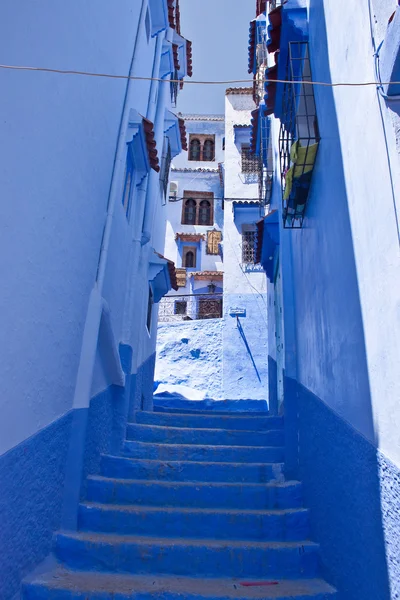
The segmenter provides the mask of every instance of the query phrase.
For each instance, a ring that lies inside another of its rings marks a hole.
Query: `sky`
[[[216,80],[251,79],[247,71],[248,42],[250,21],[255,18],[256,6],[255,0],[180,0],[181,24],[182,36],[193,42],[193,80]],[[224,92],[227,85],[193,85],[185,83],[184,88],[180,93],[178,99],[178,110],[184,113],[196,113],[213,114],[224,113]],[[251,84],[233,84],[233,86],[249,85]],[[190,77],[184,79],[190,82]]]

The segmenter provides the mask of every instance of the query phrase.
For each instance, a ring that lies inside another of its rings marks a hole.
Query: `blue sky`
[[[250,79],[247,70],[247,57],[249,22],[256,16],[255,0],[180,0],[181,14],[181,27],[182,35],[193,42],[193,80],[215,80]],[[211,86],[185,84],[184,90],[179,93],[178,110],[184,113],[224,113],[224,97],[225,85]]]

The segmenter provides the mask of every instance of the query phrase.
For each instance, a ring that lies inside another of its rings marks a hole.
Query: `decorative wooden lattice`
[[[178,268],[176,269],[177,283],[178,287],[185,287],[187,282],[187,278],[186,269],[182,268]]]
[[[222,239],[222,235],[221,231],[213,230],[207,232],[207,242],[206,253],[210,255],[218,255],[219,253],[219,243],[220,245]]]

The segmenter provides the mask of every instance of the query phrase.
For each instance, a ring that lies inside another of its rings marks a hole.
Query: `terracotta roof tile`
[[[256,153],[257,141],[257,136],[259,123],[260,109],[258,108],[254,110],[253,110],[251,114],[251,123],[250,144],[250,148],[252,153],[254,154]]]
[[[186,151],[188,150],[186,128],[184,119],[178,117],[179,126],[181,138],[182,149]]]
[[[228,95],[232,94],[243,95],[250,95],[254,92],[252,87],[231,87],[226,89],[225,94]]]
[[[264,218],[263,218],[256,223],[257,233],[257,240],[255,252],[255,263],[258,264],[261,262],[262,247],[263,243],[264,225]]]
[[[196,280],[207,280],[211,279],[216,280],[223,280],[223,272],[221,271],[197,271],[199,272],[194,272],[190,273],[190,277],[191,276]]]
[[[168,269],[169,274],[171,283],[171,287],[176,291],[178,290],[177,279],[175,264],[173,261],[168,259],[160,253],[156,252],[156,253],[160,258],[165,260],[167,261]]]
[[[159,161],[154,132],[154,126],[152,122],[147,119],[143,117],[143,123],[146,139],[147,149],[151,168],[157,172],[161,171],[160,170]]]
[[[192,44],[193,43],[188,40],[186,40],[186,44],[187,64],[187,75],[192,78],[193,72],[193,67],[192,48]]]
[[[268,0],[256,0],[256,16],[258,16],[263,13],[266,12],[266,5]]]
[[[268,52],[270,53],[275,52],[280,49],[280,45],[282,22],[282,5],[269,12],[268,16],[269,22],[268,30],[269,40],[267,43]]]
[[[205,235],[203,234],[189,233],[176,233],[175,238],[175,240],[186,241],[198,242],[206,240],[205,239]]]
[[[265,114],[269,115],[273,114],[275,108],[275,104],[277,89],[277,85],[276,80],[278,76],[278,70],[279,50],[275,54],[275,64],[267,69],[265,73],[265,89],[266,93],[264,97],[266,109]],[[273,80],[272,82],[269,80]]]

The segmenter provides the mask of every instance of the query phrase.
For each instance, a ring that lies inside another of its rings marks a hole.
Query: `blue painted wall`
[[[399,198],[399,171],[395,132],[389,111],[383,110],[375,88],[334,88],[314,86],[321,142],[313,176],[303,229],[295,231],[281,230],[280,258],[282,269],[284,307],[286,472],[289,477],[301,477],[304,481],[307,505],[311,507],[313,536],[320,542],[326,577],[337,586],[346,600],[397,598],[400,566],[398,556],[400,447],[398,433],[400,427],[398,362],[400,325],[398,311],[400,293],[398,273],[400,265],[395,209]],[[368,5],[359,10],[356,24],[348,10],[348,3],[310,0],[308,4],[311,67],[314,81],[375,81],[375,64]],[[382,2],[372,16],[372,30],[378,42],[385,33],[389,16],[395,8],[394,3]],[[280,206],[278,176],[274,196],[275,206]],[[273,126],[276,158],[279,122]],[[297,3],[291,0],[283,9],[288,10]],[[351,110],[352,106],[362,106],[362,110]]]
[[[159,175],[153,170],[141,180],[141,189],[134,189],[131,216],[127,219],[122,203],[130,110],[153,120],[160,164],[165,132],[165,109],[171,107],[169,82],[132,81],[37,72],[0,70],[0,84],[4,92],[0,99],[2,144],[0,174],[1,215],[0,224],[0,253],[8,259],[1,261],[0,270],[3,291],[0,300],[0,460],[2,528],[0,551],[6,558],[0,577],[0,597],[8,599],[17,591],[18,581],[46,555],[54,528],[73,522],[83,476],[98,469],[100,452],[118,449],[123,434],[131,396],[143,396],[150,407],[154,364],[157,306],[153,312],[153,326],[149,334],[146,325],[149,266],[156,250],[164,248],[165,218]],[[76,1],[39,6],[25,0],[15,3],[5,0],[0,28],[0,52],[6,64],[128,75],[169,77],[174,63],[160,63],[161,52],[171,45],[166,2],[120,0],[117,4]],[[144,24],[147,7],[165,7],[163,28],[149,36]],[[99,332],[91,303],[93,288],[105,304]],[[123,388],[117,344],[136,349],[132,356],[120,355],[127,382]],[[148,239],[141,240],[147,212]],[[105,312],[111,316],[106,334],[103,321]],[[181,76],[185,76],[185,59],[181,59]],[[99,257],[106,257],[99,271]],[[64,495],[64,476],[68,479]]]

